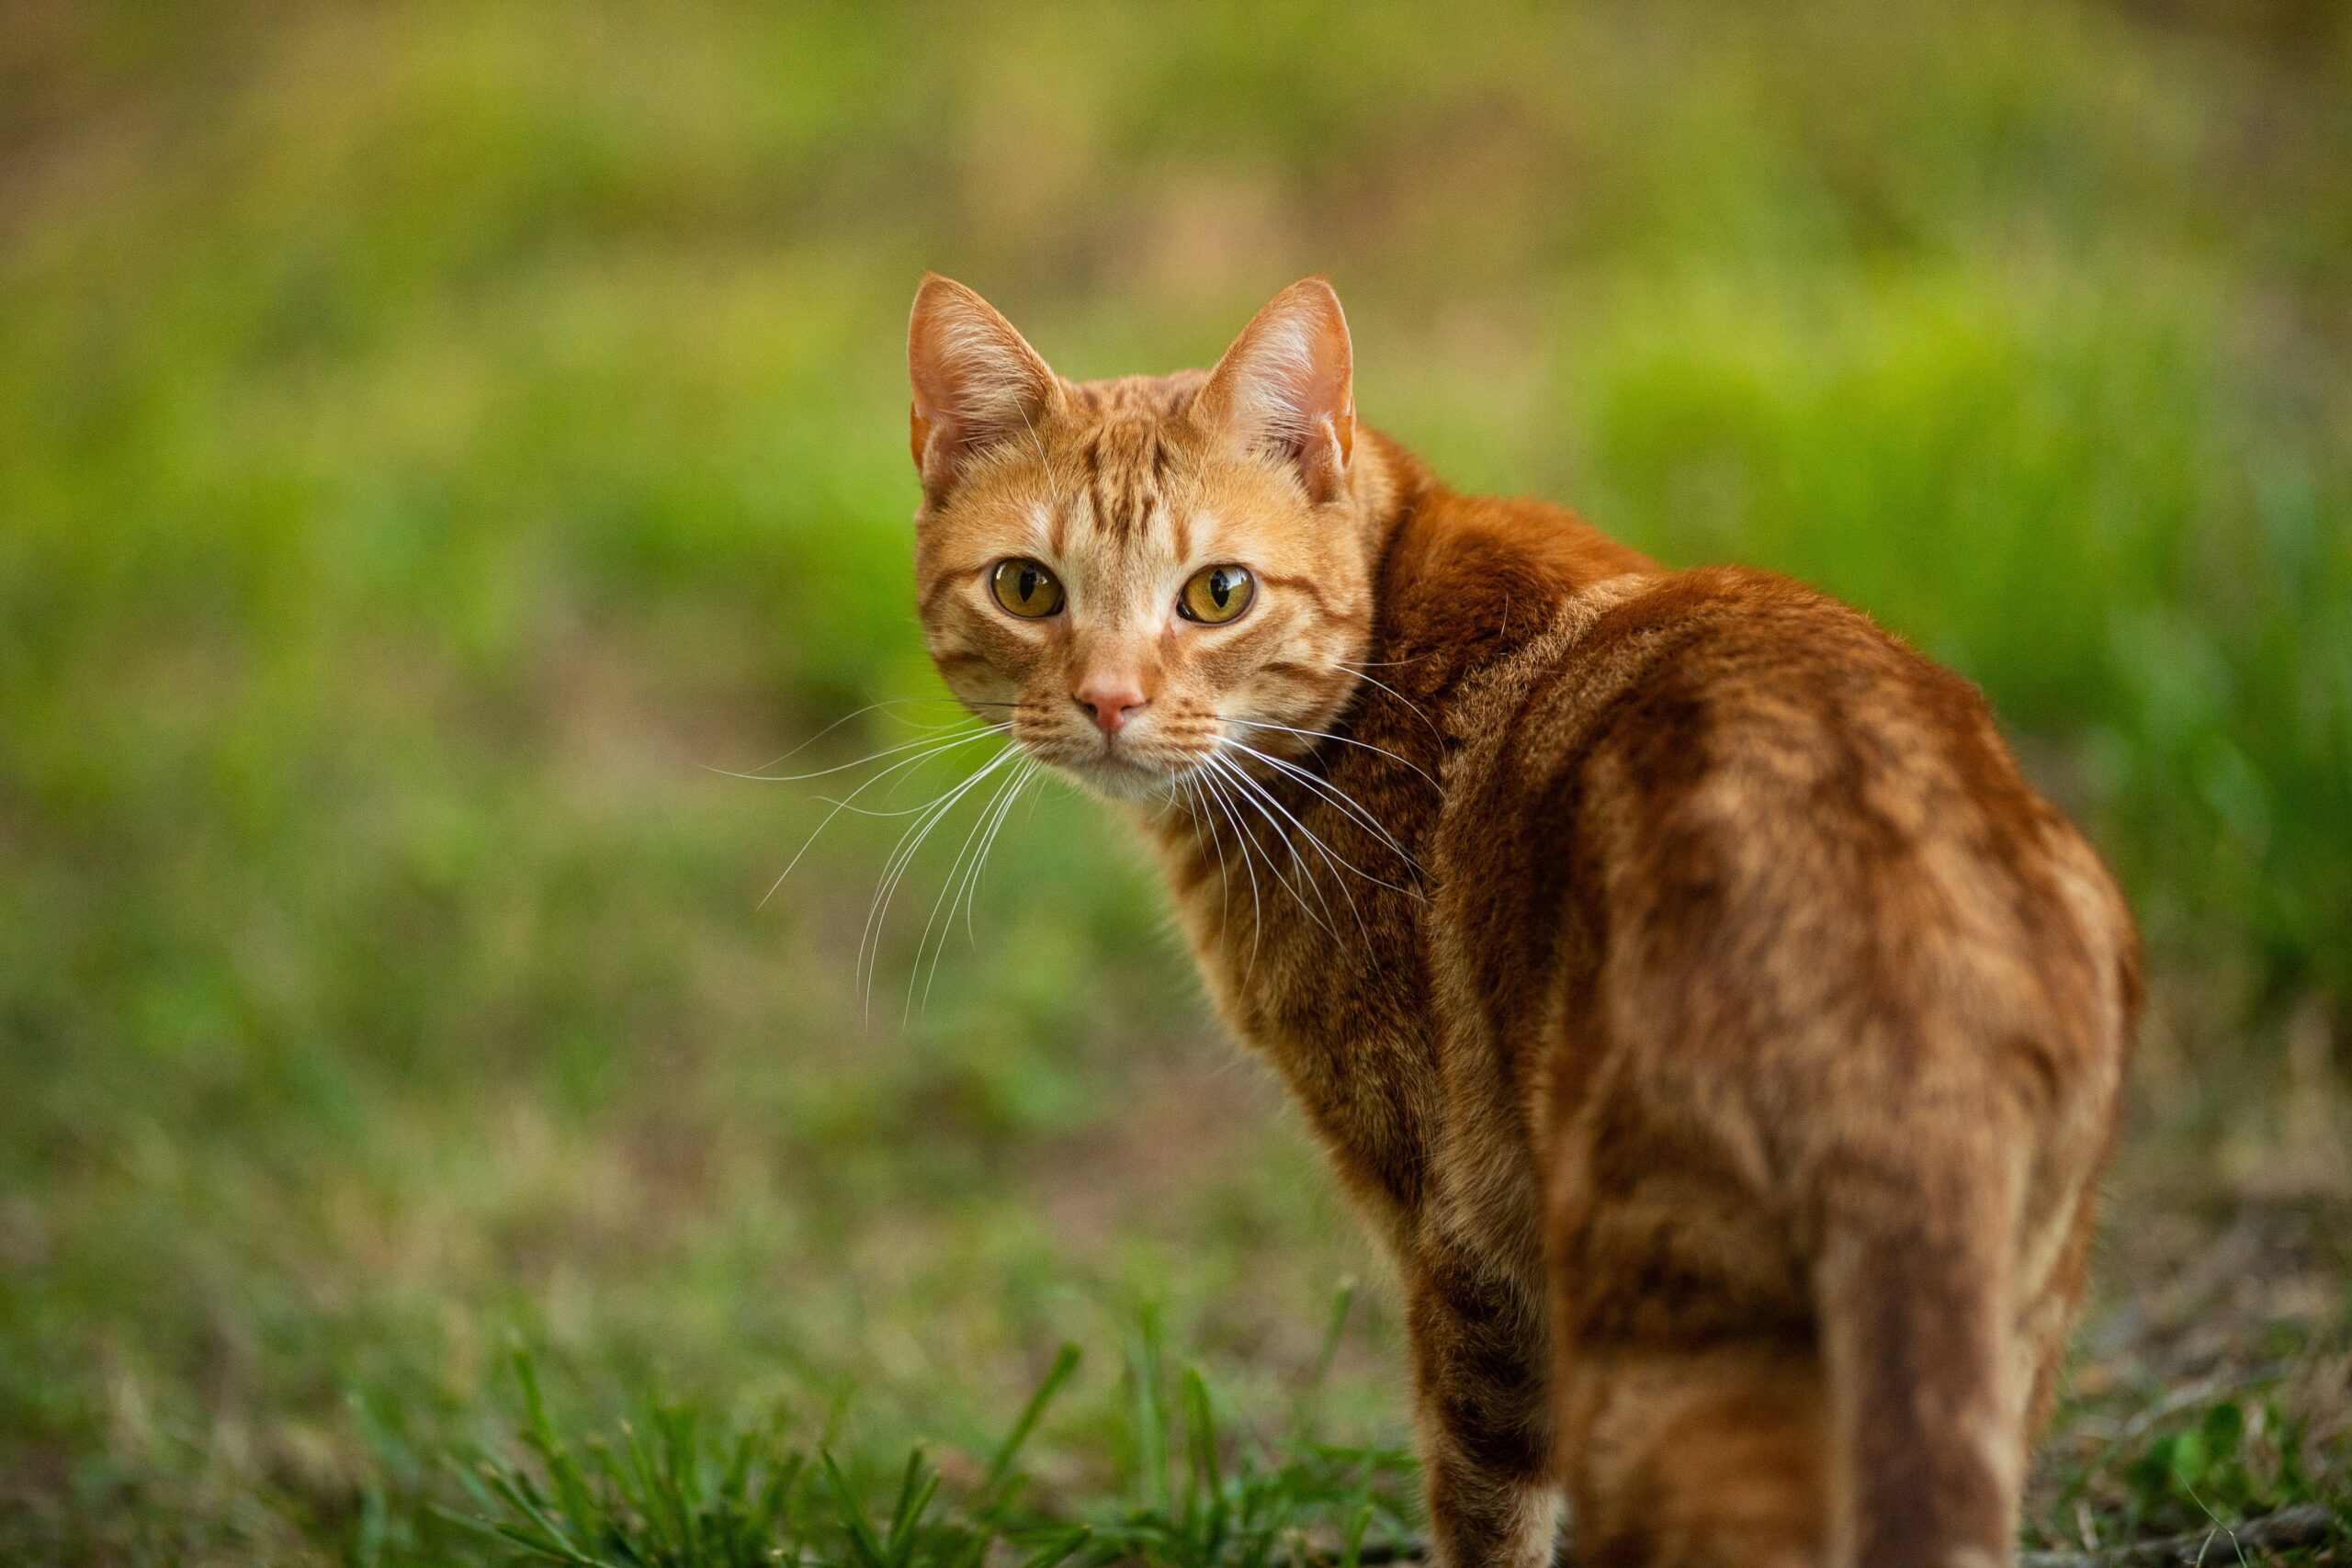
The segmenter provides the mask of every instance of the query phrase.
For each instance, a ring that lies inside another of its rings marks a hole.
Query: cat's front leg
[[[1543,1311],[1505,1271],[1459,1247],[1440,1243],[1408,1259],[1405,1272],[1417,1417],[1435,1559],[1444,1568],[1540,1568],[1553,1560],[1563,1509],[1552,1448],[1554,1426],[1546,1382],[1549,1359]]]

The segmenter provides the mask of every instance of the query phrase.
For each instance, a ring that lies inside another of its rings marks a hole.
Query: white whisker
[[[1238,767],[1227,763],[1233,774],[1243,782],[1245,787],[1283,816],[1307,841],[1320,858],[1337,873],[1342,867],[1355,872],[1368,880],[1399,892],[1407,891],[1373,877],[1341,857],[1337,857],[1328,845],[1292,813],[1273,793]],[[1340,878],[1338,886],[1365,940],[1367,959],[1374,959],[1369,931],[1344,879]],[[1328,900],[1322,897],[1318,879],[1310,879],[1319,900],[1329,913]],[[1303,857],[1299,863],[1305,872]]]
[[[899,753],[942,743],[935,733],[885,749],[850,761],[802,773],[781,775],[767,773],[749,773],[713,768],[706,770],[724,776],[757,782],[804,782],[852,770]],[[952,738],[948,744],[954,744],[988,735],[1001,735],[1009,732],[1011,726],[1007,723],[982,726]]]
[[[1393,687],[1360,669],[1355,669],[1358,678],[1388,694],[1401,703],[1442,741],[1442,732],[1420,707]]]
[[[865,978],[866,1017],[870,1020],[872,983],[880,963],[882,935],[896,889],[932,831],[966,795],[1019,753],[1009,749],[1001,752],[933,804],[903,834],[887,863],[860,942],[858,967]]]
[[[730,777],[752,779],[767,778],[766,770],[789,760],[842,727],[865,715],[881,708],[911,705],[956,705],[955,698],[887,698],[867,704],[830,722],[790,750],[770,761],[754,773],[741,773],[705,765],[705,771]]]
[[[978,939],[975,922],[982,875],[995,842],[1009,823],[1012,813],[1028,789],[1042,774],[1038,766],[1032,764],[1022,770],[1019,783],[1007,798],[988,835],[983,840],[979,855],[967,886],[964,904],[967,941],[977,946]]]
[[[942,893],[946,917],[922,989],[925,1007],[953,929],[956,897],[960,891],[975,884],[981,864],[993,840],[995,829],[1028,781],[1030,765],[1024,763],[1010,774],[983,807],[956,861],[952,863]],[[910,1016],[914,1002],[914,974],[922,968],[922,954],[943,904],[937,901],[925,925],[910,974],[906,1015]],[[958,869],[966,866],[967,854],[970,863],[959,879]]]
[[[934,749],[900,759],[862,782],[844,797],[831,803],[832,808],[818,824],[763,895],[757,907],[763,909],[834,818],[846,809],[863,815],[892,815],[896,813],[875,813],[854,806],[857,796],[885,779],[954,750],[970,741],[993,732],[985,730],[935,744]]]
[[[1020,780],[1021,770],[1016,768],[996,785],[995,792],[983,803],[946,873],[933,908],[922,931],[909,976],[906,1010],[902,1014],[902,1023],[911,1015],[916,980],[922,971],[924,953],[932,947],[931,937],[943,908],[948,911],[948,931],[952,931],[954,897],[961,886],[962,873],[996,807]],[[946,944],[947,932],[944,931],[938,947],[933,950],[933,974]],[[928,982],[924,987],[926,1000],[930,989]]]
[[[1236,835],[1250,881],[1252,897],[1252,937],[1250,959],[1245,966],[1245,985],[1254,973],[1254,964],[1263,928],[1263,916],[1251,848],[1254,837],[1247,833],[1233,808],[1227,789],[1212,773],[1204,773],[1198,776],[1204,790],[1204,799],[1216,805]]]
[[[1417,874],[1420,868],[1395,836],[1357,801],[1326,779],[1303,767],[1260,751],[1238,740],[1227,742],[1234,748],[1295,778],[1339,807],[1345,815],[1371,831],[1387,848]],[[1350,864],[1350,868],[1378,885],[1409,896],[1419,897],[1414,889],[1396,886]]]
[[[1328,740],[1365,750],[1389,759],[1410,770],[1435,787],[1442,788],[1434,778],[1409,760],[1393,751],[1363,740],[1328,731],[1313,730],[1259,720],[1248,720],[1218,714],[1211,714],[1219,721],[1243,728],[1277,730],[1316,740]]]
[[[1287,852],[1287,863],[1316,892],[1318,902],[1323,902],[1326,915],[1330,911],[1310,870],[1283,831],[1280,824],[1259,797],[1260,793],[1245,773],[1221,757],[1212,754],[1209,765],[1223,772],[1228,781],[1238,786],[1240,799],[1261,816],[1272,829],[1277,841],[1283,844]],[[1275,880],[1288,891],[1302,910],[1331,937],[1335,944],[1342,940],[1333,925],[1308,908],[1304,897],[1285,874],[1277,874]]]
[[[1360,670],[1364,669],[1403,666],[1420,662],[1432,656],[1430,651],[1409,659],[1378,661],[1364,661],[1333,660],[1335,664],[1340,667]]]
[[[1220,928],[1230,925],[1230,886],[1222,838],[1210,824],[1204,823],[1199,803],[1197,781],[1188,776],[1176,779],[1174,786],[1182,789],[1183,803],[1193,826],[1196,849],[1205,832],[1217,855],[1221,903],[1220,911]]]

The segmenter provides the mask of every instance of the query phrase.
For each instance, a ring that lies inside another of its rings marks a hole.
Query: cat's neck
[[[1356,428],[1351,458],[1347,473],[1346,506],[1375,575],[1394,534],[1438,483],[1429,467],[1410,451],[1376,430],[1359,424]]]

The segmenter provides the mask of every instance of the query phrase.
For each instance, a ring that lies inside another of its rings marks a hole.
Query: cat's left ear
[[[1196,401],[1194,418],[1230,434],[1243,446],[1274,452],[1292,464],[1312,500],[1320,504],[1341,493],[1354,434],[1350,335],[1339,300],[1328,279],[1315,276],[1290,286],[1260,310],[1219,361]]]

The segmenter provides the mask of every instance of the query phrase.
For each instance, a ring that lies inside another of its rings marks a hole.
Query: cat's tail
[[[1823,1172],[1815,1285],[1828,1402],[1829,1561],[1837,1568],[1999,1568],[2012,1562],[2025,1462],[2027,1372],[2011,1308],[2023,1177],[1992,1138],[1939,1158],[1933,1145],[1955,1131],[1946,1127],[1879,1160],[1863,1156],[1831,1163]]]

